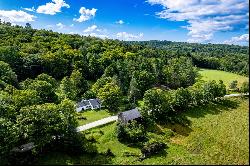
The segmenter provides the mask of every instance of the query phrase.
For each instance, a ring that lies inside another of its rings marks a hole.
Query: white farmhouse
[[[82,101],[77,103],[76,106],[76,111],[79,112],[83,110],[92,109],[92,110],[95,109],[101,108],[101,103],[99,99],[91,99],[87,100],[82,100]]]

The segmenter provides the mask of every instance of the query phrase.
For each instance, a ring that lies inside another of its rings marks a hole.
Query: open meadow
[[[249,78],[244,76],[229,72],[218,70],[204,69],[200,69],[199,72],[201,79],[205,81],[214,80],[218,81],[220,80],[224,81],[223,82],[226,86],[228,88],[231,82],[235,80],[239,81],[238,82],[238,86],[239,88],[242,84],[244,82],[249,80]]]
[[[38,164],[120,164],[202,164],[249,164],[249,110],[248,112],[249,102],[248,98],[232,98],[219,104],[210,104],[205,107],[200,107],[192,109],[182,114],[182,117],[191,122],[188,126],[177,124],[157,125],[154,131],[147,134],[150,139],[157,139],[165,142],[168,146],[165,151],[142,161],[138,160],[140,153],[140,149],[136,146],[120,143],[117,139],[115,131],[116,127],[116,123],[109,124],[101,127],[86,131],[85,132],[87,138],[97,140],[93,144],[95,145],[99,154],[95,155],[89,155],[72,156],[58,152],[52,152],[49,154],[40,158]],[[107,157],[103,155],[110,148],[114,156],[112,157]]]

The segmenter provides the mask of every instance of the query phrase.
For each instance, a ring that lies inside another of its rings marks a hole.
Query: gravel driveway
[[[85,125],[80,126],[76,128],[77,132],[83,131],[94,127],[109,123],[113,121],[116,121],[118,118],[117,114],[116,116],[109,116],[111,117],[104,118],[100,120],[89,123]]]

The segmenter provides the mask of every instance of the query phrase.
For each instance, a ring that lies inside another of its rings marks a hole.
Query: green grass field
[[[102,154],[96,155],[91,155],[71,156],[64,154],[54,152],[41,158],[38,164],[181,164],[249,164],[249,108],[248,110],[249,103],[248,99],[235,98],[226,101],[222,104],[211,104],[205,107],[196,108],[188,111],[183,116],[192,123],[190,126],[183,126],[178,124],[170,125],[158,125],[157,130],[148,134],[149,137],[166,142],[169,147],[163,152],[142,161],[137,160],[141,150],[137,147],[129,147],[128,145],[121,143],[117,140],[115,131],[116,127],[116,123],[109,124],[101,127],[86,131],[85,132],[87,138],[94,137],[97,141],[95,144],[99,153],[104,152],[109,148],[116,156],[108,158]],[[125,156],[126,151],[134,155],[135,156]],[[171,133],[175,134],[170,137]]]
[[[248,77],[247,77],[232,73],[218,70],[202,69],[200,69],[199,72],[200,76],[201,74],[201,79],[206,81],[211,80],[215,80],[217,81],[222,80],[227,87],[229,87],[230,83],[234,80],[237,80],[238,82],[238,87],[240,88],[242,83],[246,81],[248,81]]]
[[[113,116],[107,111],[109,110],[103,109],[100,110],[98,109],[94,110],[89,110],[83,111],[79,113],[78,114],[79,117],[84,117],[88,118],[85,120],[79,119],[78,121],[79,125],[83,125],[88,123],[96,121],[106,117]]]

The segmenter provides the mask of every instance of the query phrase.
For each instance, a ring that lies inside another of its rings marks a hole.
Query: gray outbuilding
[[[141,118],[141,115],[138,109],[136,108],[123,112],[119,113],[118,116],[118,121],[123,122],[121,123],[127,124],[129,121]]]

